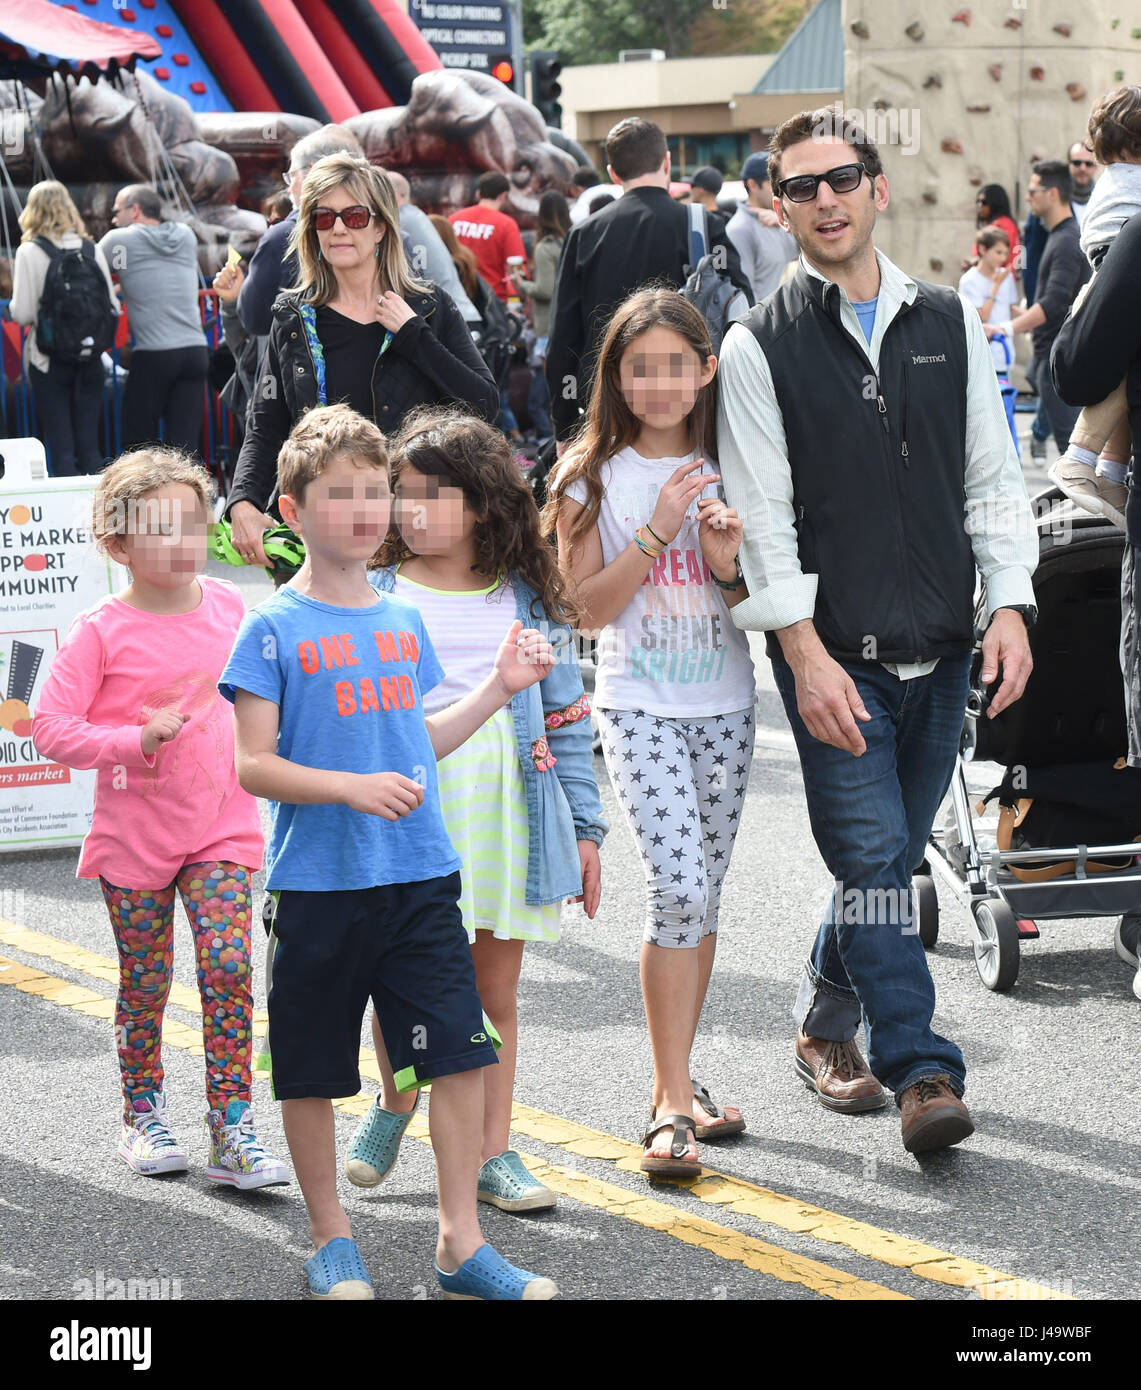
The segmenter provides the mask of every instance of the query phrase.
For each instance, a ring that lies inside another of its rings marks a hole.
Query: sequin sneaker
[[[124,1117],[117,1153],[137,1173],[148,1176],[188,1170],[187,1155],[171,1133],[166,1122],[164,1092],[152,1090],[132,1099],[130,1113]]]
[[[251,1107],[247,1101],[232,1098],[228,1103],[225,1112],[215,1109],[209,1111],[205,1120],[210,1139],[209,1163],[206,1172],[211,1181],[230,1184],[243,1191],[274,1185],[289,1184],[290,1180],[285,1164],[264,1150],[254,1131]]]

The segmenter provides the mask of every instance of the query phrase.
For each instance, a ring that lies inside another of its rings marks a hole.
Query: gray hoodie
[[[140,223],[110,230],[99,244],[113,275],[118,279],[127,310],[136,350],[157,351],[206,346],[198,300],[199,279],[196,236],[189,226],[176,222],[165,222],[154,225]]]

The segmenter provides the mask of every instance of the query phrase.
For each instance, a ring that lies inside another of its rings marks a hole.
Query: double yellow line
[[[1066,1299],[1071,1296],[1033,1283],[720,1172],[705,1169],[698,1181],[677,1189],[700,1204],[843,1248],[916,1278],[959,1289],[970,1289],[991,1300]],[[529,1169],[549,1187],[574,1201],[624,1219],[786,1283],[799,1285],[815,1294],[840,1300],[909,1300],[909,1295],[784,1249],[628,1187],[609,1182],[531,1154],[521,1154]],[[636,1144],[517,1103],[512,1116],[513,1131],[577,1158],[613,1162],[618,1171],[637,1173],[642,1149]],[[91,1017],[112,1019],[115,1002],[105,994],[0,956],[0,984]],[[118,982],[118,961],[0,918],[0,944],[70,968],[115,990]],[[163,1022],[163,1044],[202,1057],[201,1031],[168,1016]],[[174,982],[169,995],[171,1004],[200,1016],[198,991]],[[357,1116],[367,1113],[372,1097],[361,1095],[332,1102],[341,1111]],[[372,1050],[362,1050],[360,1073],[379,1083],[379,1070]],[[427,1120],[417,1113],[409,1126],[408,1135],[429,1144]],[[257,1009],[253,1023],[265,1026],[266,1013]]]

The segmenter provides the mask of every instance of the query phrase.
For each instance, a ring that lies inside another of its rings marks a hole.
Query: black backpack
[[[720,267],[718,247],[711,253],[706,210],[700,203],[689,203],[688,210],[689,253],[688,277],[680,293],[701,312],[709,329],[713,354],[719,354],[724,334],[730,324],[749,310],[748,298],[729,278],[727,271]]]
[[[477,283],[477,307],[482,315],[482,324],[472,326],[472,336],[498,387],[502,388],[507,385],[521,327],[520,320],[509,311],[492,288],[480,276]]]
[[[39,347],[52,361],[76,364],[92,360],[110,347],[114,339],[115,319],[104,273],[97,260],[93,243],[85,240],[80,247],[59,248],[46,238],[38,237],[35,242],[50,258],[37,320],[36,340]]]

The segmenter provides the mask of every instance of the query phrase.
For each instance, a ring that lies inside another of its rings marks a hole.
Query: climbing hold
[[[936,272],[942,271],[944,263],[941,258],[933,257],[929,260],[930,269]]]
[[[906,27],[905,34],[914,41],[919,42],[925,37],[925,31],[921,23],[915,21]]]
[[[1005,20],[1004,27],[1014,30],[1017,30],[1021,28],[1022,22],[1019,18],[1012,16]]]
[[[952,138],[946,138],[941,141],[941,149],[943,152],[957,155],[961,155],[964,153],[962,144],[958,139]]]
[[[952,17],[952,22],[958,22],[970,27],[972,15],[970,8],[965,8],[955,13]]]
[[[991,109],[990,103],[976,103],[967,105],[967,111],[971,113],[988,113]]]
[[[999,61],[988,66],[987,70],[992,79],[996,82],[1001,81],[1003,73],[1004,65]]]
[[[928,204],[933,205],[937,203],[938,197],[937,193],[933,190],[930,189],[923,192],[922,197],[923,201]]]
[[[1072,101],[1082,101],[1087,95],[1087,88],[1079,82],[1071,82],[1067,84],[1065,89],[1069,95]]]
[[[858,38],[866,39],[870,36],[870,32],[866,23],[861,20],[857,20],[850,25],[851,32]]]
[[[1072,34],[1073,30],[1073,25],[1068,22],[1061,22],[1053,25],[1053,31],[1059,34],[1063,37],[1069,38]]]
[[[968,180],[972,187],[980,187],[983,183],[983,176],[978,173],[973,173]]]
[[[1045,69],[1039,65],[1033,65],[1029,70],[1029,77],[1035,81],[1040,81],[1044,80],[1045,74]]]
[[[938,88],[942,89],[943,83],[941,75],[933,72],[928,76],[923,85],[925,89]]]
[[[883,111],[891,109],[889,104],[884,98],[877,98],[872,102],[873,109]]]

